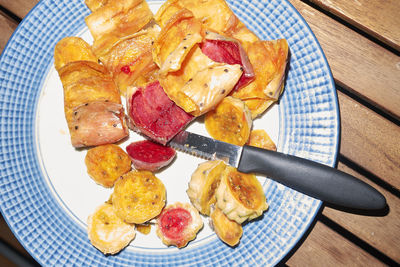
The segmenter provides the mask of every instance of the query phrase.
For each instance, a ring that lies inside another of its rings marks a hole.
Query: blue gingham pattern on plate
[[[3,52],[0,62],[0,205],[4,217],[19,240],[38,262],[43,265],[105,266],[116,265],[126,266],[139,265],[197,265],[201,266],[214,265],[238,266],[247,265],[274,265],[285,256],[298,241],[308,228],[319,209],[321,202],[267,180],[264,186],[270,207],[262,218],[244,226],[244,235],[238,248],[230,248],[217,239],[205,244],[180,250],[155,252],[125,250],[115,256],[106,257],[91,245],[85,232],[58,203],[45,182],[36,151],[35,130],[37,102],[47,71],[53,62],[53,47],[62,37],[74,35],[85,27],[84,18],[90,13],[82,1],[71,0],[55,1],[47,0],[39,3],[21,23]],[[228,0],[229,4],[241,20],[262,39],[287,38],[292,53],[285,91],[280,102],[280,131],[278,147],[280,151],[305,157],[331,166],[335,164],[338,147],[339,123],[337,97],[328,65],[318,43],[307,25],[294,8],[286,1],[277,0],[265,1],[236,1]]]

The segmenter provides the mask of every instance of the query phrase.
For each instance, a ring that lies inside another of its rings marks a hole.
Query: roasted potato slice
[[[239,99],[232,97],[226,97],[215,109],[206,114],[205,121],[205,125],[208,132],[215,139],[237,145],[244,145],[247,141],[250,135],[252,124],[251,114],[244,102]]]
[[[224,162],[219,160],[213,161],[207,161],[200,164],[192,175],[189,184],[189,186],[186,192],[191,202],[196,208],[199,212],[205,215],[210,215],[210,206],[216,202],[215,192],[220,182],[221,176],[226,166]]]
[[[97,63],[85,61],[78,61],[70,63],[59,70],[59,74],[64,90],[64,103],[66,112],[78,106],[94,101],[109,101],[115,103],[121,104],[121,100],[119,91],[105,67]]]
[[[107,4],[109,0],[85,0],[85,3],[89,9],[93,12],[103,6]]]
[[[220,33],[233,37],[242,41],[254,41],[258,40],[257,36],[253,33],[241,22],[239,20],[229,7],[225,0],[204,0],[200,1],[196,0],[167,0],[160,8],[156,14],[155,18],[159,24],[163,27],[167,22],[176,12],[185,8],[193,12],[194,16],[200,20],[206,29],[211,29]]]
[[[128,135],[128,131],[123,114],[124,113],[118,89],[105,67],[97,63],[97,59],[93,60],[93,53],[90,57],[90,47],[84,40],[75,38],[63,38],[56,46],[54,53],[56,67],[61,81],[63,85],[64,95],[64,107],[65,115],[71,137],[71,142],[74,147],[95,146],[110,143],[114,143],[122,139]],[[83,56],[76,55],[77,51],[81,51]]]
[[[127,0],[123,1],[119,0],[109,0],[106,4],[98,8],[91,14],[84,19],[94,39],[93,46],[93,50],[97,57],[100,58],[108,53],[113,46],[123,38],[133,35],[141,30],[153,19],[153,15],[146,1],[142,0]]]
[[[124,174],[131,170],[131,161],[129,155],[122,149],[118,146],[114,144],[106,144],[89,149],[87,153],[85,158],[85,162],[89,176],[97,183],[105,187],[112,187],[117,179]]]
[[[261,185],[254,174],[246,174],[239,172],[234,168],[230,166],[227,166],[222,176],[220,184],[216,192],[216,207],[220,208],[225,215],[231,220],[233,220],[240,224],[247,220],[251,220],[260,216],[268,207],[264,193]]]
[[[203,38],[201,33],[202,29],[201,22],[194,17],[192,13],[186,9],[182,9],[173,15],[168,21],[165,26],[163,26],[159,35],[153,46],[153,58],[156,63],[161,69],[161,73],[165,73],[169,71],[175,71],[179,69],[182,62],[195,44],[201,42]]]
[[[285,71],[289,53],[287,41],[283,38],[278,40],[270,41],[259,41],[251,43],[244,43],[244,48],[246,51],[255,73],[255,80],[246,86],[232,93],[233,96],[245,101],[251,111],[253,119],[263,113],[270,105],[278,100],[284,88]]]
[[[136,81],[141,77],[149,77],[149,74],[159,69],[158,66],[153,62],[152,51],[152,44],[159,32],[156,27],[150,27],[145,30],[143,30],[134,35],[130,38],[123,39],[111,48],[109,52],[100,58],[101,61],[107,69],[112,75],[115,82],[120,91],[121,95],[125,96],[127,87],[137,85]],[[150,79],[146,79],[147,83]]]
[[[78,61],[91,61],[97,63],[97,59],[92,50],[89,44],[79,37],[65,37],[58,42],[55,47],[54,52],[54,60],[55,67],[58,72],[61,68],[71,62]]]
[[[169,246],[172,245],[181,248],[187,245],[189,241],[193,240],[196,236],[198,231],[203,227],[203,222],[196,208],[191,205],[187,203],[177,203],[169,205],[165,208],[157,219],[156,230],[157,236],[161,239],[163,243]]]
[[[232,90],[242,74],[241,68],[239,64],[232,65],[214,62],[202,53],[198,45],[195,45],[182,63],[181,67],[178,71],[170,72],[164,77],[160,77],[159,81],[166,93],[174,102],[188,113],[194,116],[199,116],[207,112],[212,109]]]
[[[87,232],[88,230],[88,236],[93,246],[94,246],[98,249],[105,254],[115,254],[124,248],[134,239],[136,234],[135,229],[135,225],[126,223],[116,215],[112,205],[107,203],[104,203],[96,209],[94,213],[88,217],[87,223],[88,225]]]
[[[147,223],[145,224],[137,224],[136,227],[137,231],[145,235],[148,235],[151,231],[151,224]]]
[[[219,238],[224,242],[230,246],[234,246],[238,244],[241,238],[243,231],[241,224],[240,224],[235,221],[231,220],[218,208],[214,208],[210,215],[211,221],[211,225],[213,229]]]
[[[112,198],[112,202],[117,215],[126,222],[130,223],[141,224],[146,222],[159,215],[165,204],[166,198],[166,191],[163,183],[149,171],[132,171],[120,177],[115,183]]]
[[[250,134],[250,137],[247,143],[248,145],[257,147],[270,150],[276,151],[277,149],[275,144],[265,130],[261,129],[256,129],[258,130],[252,130]]]

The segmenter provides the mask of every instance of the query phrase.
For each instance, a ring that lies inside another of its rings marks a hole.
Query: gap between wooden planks
[[[320,43],[331,67],[334,78],[337,84],[346,89],[354,93],[393,116],[398,120],[400,119],[400,57],[366,38],[335,20],[320,12],[308,5],[303,3],[299,0],[289,0],[306,20]]]
[[[327,207],[325,207],[322,213],[324,215],[364,241],[384,254],[395,261],[400,262],[400,239],[397,237],[400,232],[400,200],[398,197],[384,189],[375,185],[364,176],[342,163],[339,163],[338,168],[339,169],[356,177],[373,186],[385,196],[389,207],[389,211],[387,215],[383,216],[368,216],[348,213]]]
[[[340,153],[349,159],[394,187],[398,190],[400,189],[400,181],[399,177],[400,171],[400,127],[384,118],[342,93],[338,92],[341,120],[341,138]]]
[[[17,16],[22,19],[26,16],[31,9],[40,1],[38,0],[0,0],[0,5],[5,8],[9,11]]]
[[[0,51],[4,51],[3,50],[5,46],[12,34],[15,30],[18,24],[18,23],[13,20],[4,13],[5,12],[0,11]]]
[[[377,39],[399,51],[400,51],[400,0],[370,1],[372,0],[355,0],[357,1],[339,0],[330,1],[324,0],[309,0],[319,6],[323,9],[328,11],[367,33]]]
[[[380,261],[365,251],[344,238],[321,222],[317,222],[311,233],[300,247],[295,253],[286,263],[289,266],[304,267],[313,266],[335,267],[338,266],[384,266]]]

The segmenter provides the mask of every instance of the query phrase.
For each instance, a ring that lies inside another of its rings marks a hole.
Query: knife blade
[[[300,192],[329,203],[346,208],[362,210],[383,210],[386,206],[386,199],[381,193],[371,186],[355,177],[336,169],[326,165],[302,158],[274,151],[267,150],[247,145],[243,146],[238,146],[186,131],[182,131],[175,136],[169,143],[172,147],[187,153],[210,160],[220,159],[244,173],[256,173],[261,174],[282,184]]]

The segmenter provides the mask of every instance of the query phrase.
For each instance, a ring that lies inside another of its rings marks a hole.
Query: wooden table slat
[[[381,0],[379,1],[363,0],[350,1],[346,0],[336,0],[332,1],[322,0],[310,0],[315,4],[328,11],[367,33],[377,39],[392,47],[400,52],[400,0]]]
[[[322,13],[305,4],[299,0],[289,0],[307,21],[318,39],[326,55],[336,82],[340,85],[367,100],[398,119],[400,119],[400,57],[394,54]]]
[[[339,266],[384,266],[380,261],[351,242],[345,239],[340,235],[322,223],[321,222],[317,222],[311,233],[292,257],[285,263],[289,266],[303,267],[316,266],[334,267]]]
[[[350,168],[342,163],[339,162],[338,169],[350,174],[373,186],[385,196],[389,207],[389,213],[385,216],[366,216],[343,212],[326,206],[323,211],[323,215],[324,215],[361,239],[373,247],[382,252],[395,261],[400,262],[400,255],[399,251],[400,247],[400,239],[396,233],[400,233],[400,199],[396,196],[387,191],[382,188],[376,186],[365,177]],[[389,232],[388,229],[392,229]]]
[[[18,24],[18,23],[8,16],[3,12],[0,11],[0,27],[1,31],[0,38],[0,54],[2,50],[3,51],[4,48],[12,34],[15,30]]]
[[[399,177],[400,171],[400,127],[392,122],[387,120],[339,91],[338,95],[341,115],[341,138],[340,153],[357,164],[399,190],[400,188],[400,181]]]
[[[0,5],[20,18],[23,19],[28,13],[39,1],[40,0],[0,0]]]

